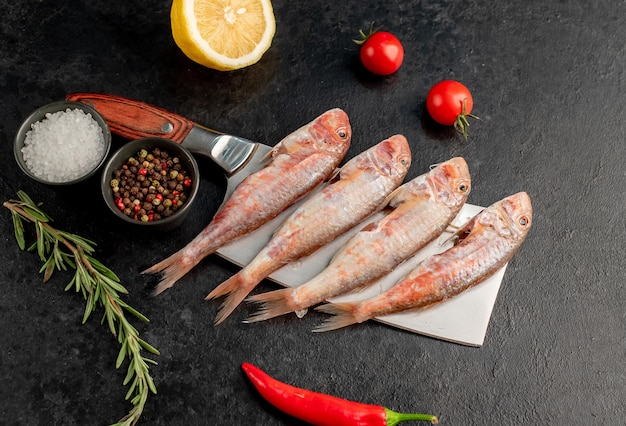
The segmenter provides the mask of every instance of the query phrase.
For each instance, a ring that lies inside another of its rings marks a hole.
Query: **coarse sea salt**
[[[67,108],[66,110],[46,114],[44,119],[32,124],[25,137],[24,146],[21,150],[25,164],[33,175],[45,181],[58,183],[71,181],[82,177],[94,170],[105,155],[106,145],[102,129],[92,116],[80,109]]]

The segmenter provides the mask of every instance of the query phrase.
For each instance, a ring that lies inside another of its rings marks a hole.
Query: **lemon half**
[[[174,0],[171,9],[171,27],[174,40],[183,53],[194,61],[207,67],[223,71],[239,69],[257,63],[270,46],[275,32],[275,20],[271,0]]]

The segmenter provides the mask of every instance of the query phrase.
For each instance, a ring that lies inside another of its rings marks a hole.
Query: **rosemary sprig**
[[[102,324],[106,321],[111,332],[117,339],[121,347],[116,362],[116,369],[120,368],[127,357],[129,362],[127,374],[124,380],[123,385],[130,384],[126,397],[133,405],[129,413],[112,426],[132,426],[136,424],[143,412],[149,393],[157,393],[152,377],[149,373],[149,365],[157,363],[141,354],[143,350],[159,356],[159,351],[148,343],[140,338],[137,330],[126,318],[125,311],[147,323],[147,318],[122,300],[120,295],[128,292],[116,274],[93,257],[95,243],[78,235],[56,229],[49,224],[52,220],[24,191],[18,191],[19,200],[10,200],[2,204],[11,211],[16,240],[20,249],[26,250],[26,242],[24,231],[24,221],[35,225],[36,240],[27,250],[36,251],[43,264],[39,272],[43,274],[43,282],[48,281],[55,270],[66,270],[70,268],[75,271],[73,277],[65,289],[82,293],[86,303],[83,319],[84,324],[95,309],[101,306],[104,310]]]

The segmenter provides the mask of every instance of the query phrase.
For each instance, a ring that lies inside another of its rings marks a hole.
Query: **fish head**
[[[343,158],[347,152],[351,142],[352,131],[348,116],[341,108],[335,108],[327,111],[311,122],[309,132],[318,150],[325,151]]]
[[[532,224],[532,206],[530,198],[526,192],[518,192],[499,201],[491,206],[497,214],[497,221],[493,224],[499,234],[515,240],[523,240],[528,232]]]
[[[322,153],[325,155],[329,155],[335,159],[337,164],[343,159],[349,149],[352,133],[351,126],[347,114],[339,108],[335,108],[325,112],[312,121],[286,136],[272,149],[271,154],[272,159],[285,154],[302,160],[313,153]]]
[[[405,136],[398,134],[384,140],[370,149],[370,159],[375,168],[381,175],[393,177],[399,177],[403,179],[410,168],[412,159],[410,147]]]
[[[461,157],[456,157],[437,165],[429,172],[428,179],[432,187],[434,196],[440,201],[449,206],[457,206],[462,204],[466,201],[471,189],[471,179],[468,166],[465,160]]]

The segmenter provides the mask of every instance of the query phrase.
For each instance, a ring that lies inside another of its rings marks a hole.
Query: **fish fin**
[[[313,143],[312,141],[295,136],[299,132],[297,131],[285,137],[274,146],[271,150],[271,154],[272,158],[276,157],[283,154],[289,155],[297,151],[303,147],[307,145],[311,145]]]
[[[409,182],[396,188],[387,198],[388,203],[389,207],[396,208],[396,207],[409,201],[412,201],[416,199],[416,194],[412,191],[412,187]]]
[[[328,184],[335,182],[340,179],[341,168],[336,168],[325,182]]]
[[[393,190],[384,200],[381,204],[379,208],[379,210],[389,207],[394,209],[397,203],[393,202],[395,203],[392,206],[391,204],[397,196],[399,193],[403,192],[403,190],[402,186],[400,186]]]
[[[294,288],[285,288],[283,289],[277,290],[255,295],[248,298],[247,301],[260,304],[261,305],[257,311],[243,322],[245,323],[250,323],[263,321],[301,309],[303,308],[292,304],[290,295]]]
[[[226,297],[219,310],[215,320],[215,325],[222,323],[235,309],[244,299],[255,286],[252,286],[243,279],[241,272],[239,272],[225,281],[217,287],[205,297],[205,300],[213,299],[222,296],[226,296]]]
[[[316,308],[318,311],[333,315],[334,316],[326,320],[320,325],[313,329],[313,332],[324,332],[334,330],[352,325],[359,322],[355,316],[355,311],[358,305],[359,304],[347,302],[345,303],[336,303],[338,304],[329,303],[321,305]]]
[[[263,164],[267,163],[268,165],[273,155],[273,150],[270,150],[262,156],[258,161],[259,161],[259,163]]]
[[[241,272],[239,272],[232,276],[223,282],[210,292],[205,298],[205,300],[214,299],[222,296],[226,296],[244,284],[243,280],[241,276]]]
[[[454,231],[452,235],[444,241],[441,245],[444,245],[452,241],[456,245],[469,235],[474,227],[476,220],[476,216],[472,218],[464,224],[460,226],[458,226],[451,224],[448,225],[448,228],[450,228]]]
[[[161,277],[159,282],[156,287],[152,292],[152,297],[157,295],[172,287],[181,278],[202,260],[203,256],[198,256],[194,259],[187,258],[186,253],[183,249],[149,268],[141,272],[141,274],[153,274],[160,273]]]

